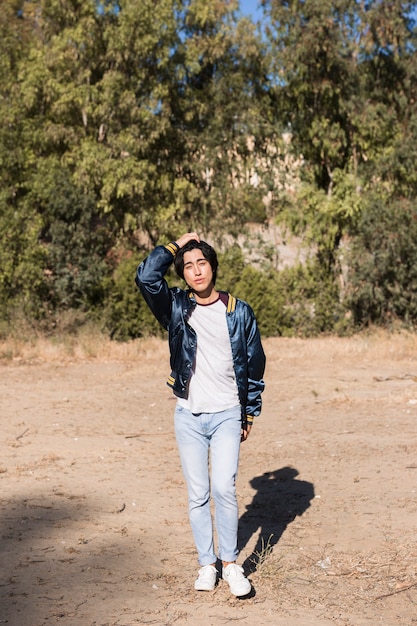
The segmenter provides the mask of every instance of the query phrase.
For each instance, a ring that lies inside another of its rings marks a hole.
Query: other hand
[[[244,428],[241,429],[241,442],[245,442],[248,437],[250,433],[252,427],[250,424],[246,424]]]

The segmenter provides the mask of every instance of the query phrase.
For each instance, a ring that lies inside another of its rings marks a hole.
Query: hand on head
[[[198,234],[195,232],[189,232],[191,233],[186,233],[184,234],[176,240],[176,244],[181,248],[185,245],[190,241],[196,240],[200,243],[200,238]]]

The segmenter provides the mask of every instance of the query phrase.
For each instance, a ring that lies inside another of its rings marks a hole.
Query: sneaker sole
[[[209,591],[213,591],[215,589],[215,585],[212,587],[208,587],[196,586],[195,584],[194,589],[197,591],[204,591],[208,592]]]

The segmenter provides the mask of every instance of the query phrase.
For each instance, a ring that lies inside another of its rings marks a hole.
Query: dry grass
[[[37,336],[27,339],[21,339],[17,336],[0,341],[0,363],[22,362],[26,363],[45,362],[69,362],[87,360],[110,361],[136,361],[144,358],[157,362],[161,359],[165,359],[167,354],[167,340],[156,338],[139,339],[126,342],[117,342],[111,340],[99,331],[91,328],[76,336],[68,334],[49,338]],[[332,359],[355,358],[374,360],[407,361],[417,361],[417,334],[406,332],[391,333],[379,330],[375,330],[345,338],[331,336],[305,339],[293,338],[268,338],[263,341],[270,362],[279,361],[285,348],[285,359],[309,359],[323,353]]]
[[[276,567],[275,562],[271,558],[273,554],[273,548],[272,539],[273,535],[271,534],[266,542],[262,537],[261,543],[261,547],[260,551],[255,552],[255,559],[252,559],[252,561],[255,566],[257,572],[262,576],[268,577],[272,564],[272,571],[274,576],[276,573]]]
[[[417,587],[417,576],[415,568],[415,553],[411,546],[388,545],[383,552],[362,554],[337,552],[329,547],[325,550],[325,554],[306,550],[294,559],[289,555],[282,555],[279,559],[271,555],[256,574],[264,583],[268,582],[272,588],[283,601],[296,602],[298,606],[308,606],[314,597],[315,602],[326,604],[330,588],[337,607],[349,607],[354,596],[356,603],[366,606],[409,591]],[[310,588],[310,592],[306,594],[306,588]]]
[[[145,359],[149,362],[165,359],[167,351],[166,341],[155,338],[140,339],[127,342],[114,342],[97,331],[91,331],[86,334],[75,337],[70,335],[53,338],[36,337],[30,340],[20,340],[16,338],[8,339],[0,342],[0,363],[4,364],[13,363],[65,363],[85,360],[135,362]]]
[[[347,337],[327,336],[323,337],[303,339],[295,338],[271,338],[264,341],[265,345],[273,347],[277,341],[281,347],[285,345],[285,358],[307,359],[323,352],[329,358],[337,359],[345,357],[351,359],[355,357],[366,358],[372,360],[390,360],[397,361],[410,360],[415,361],[417,353],[417,334],[403,331],[395,333],[381,330],[372,330]],[[271,358],[280,359],[280,351],[271,350]]]
[[[311,547],[300,551],[294,551],[293,547],[287,551],[281,551],[279,557],[273,553],[269,554],[255,574],[255,584],[264,589],[268,588],[271,596],[276,597],[282,612],[293,607],[319,610],[327,620],[346,626],[356,623],[351,620],[352,607],[355,606],[356,614],[364,615],[387,610],[389,606],[396,614],[399,606],[408,606],[415,603],[415,594],[417,587],[417,576],[415,566],[415,547],[388,543],[381,552],[352,553],[340,552],[328,545],[320,551]],[[410,624],[405,612],[402,616],[398,610],[395,623],[388,616],[384,624],[400,624],[406,626]]]

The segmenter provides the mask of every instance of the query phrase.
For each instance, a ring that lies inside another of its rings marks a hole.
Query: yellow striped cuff
[[[179,249],[179,246],[174,242],[170,242],[169,244],[165,245],[165,248],[174,256],[175,256]]]

